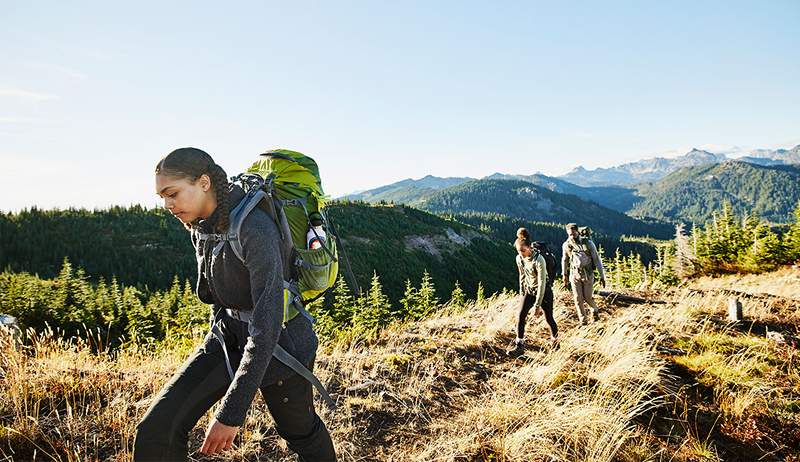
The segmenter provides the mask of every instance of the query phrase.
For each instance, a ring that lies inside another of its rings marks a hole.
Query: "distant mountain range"
[[[429,175],[417,180],[407,179],[394,183],[370,190],[349,194],[343,198],[355,201],[361,201],[373,203],[382,202],[409,203],[414,201],[427,194],[472,180],[474,178],[443,178]]]
[[[496,173],[484,178],[486,179],[509,180],[519,180],[529,182],[555,192],[575,195],[585,200],[594,202],[603,206],[619,212],[628,212],[641,198],[636,195],[635,189],[621,186],[605,186],[583,187],[558,178],[548,176],[538,173],[530,175],[511,175]]]
[[[539,222],[562,223],[579,222],[609,236],[632,235],[668,238],[673,234],[673,226],[662,223],[647,223],[572,194],[563,194],[524,180],[483,179],[471,181],[430,194],[409,205],[439,214],[470,214],[499,215]]]
[[[552,177],[538,173],[529,175],[494,173],[479,181],[521,181],[561,195],[546,198],[537,211],[531,205],[524,213],[530,213],[527,219],[538,221],[549,220],[560,223],[572,220],[572,200],[563,196],[570,195],[637,218],[644,217],[673,221],[685,220],[702,222],[725,201],[735,205],[735,210],[753,212],[775,222],[787,222],[796,203],[792,164],[800,165],[800,144],[791,149],[755,150],[733,160],[726,155],[695,149],[680,157],[647,159],[614,167],[589,170],[579,167],[562,177]],[[371,202],[388,202],[403,203],[441,213],[496,213],[519,218],[522,211],[509,212],[507,204],[492,204],[500,208],[489,210],[487,204],[476,205],[480,197],[457,199],[458,195],[468,194],[475,188],[464,185],[480,180],[469,178],[438,178],[430,175],[418,180],[408,179],[375,189],[346,196],[347,199]],[[724,180],[710,183],[695,177],[702,167],[724,166],[710,175]],[[735,181],[728,180],[732,172],[746,176]],[[599,228],[612,234],[621,233],[604,225]],[[616,221],[626,229],[631,229],[631,223]],[[756,184],[750,177],[759,179]]]
[[[697,149],[694,149],[682,156],[671,158],[658,157],[625,164],[613,167],[588,170],[580,166],[567,173],[559,178],[581,186],[630,186],[641,183],[656,181],[674,172],[683,168],[712,164],[730,160],[725,154],[717,154]],[[747,155],[736,160],[763,165],[777,165],[800,164],[800,144],[791,149],[782,149],[774,150],[760,149],[752,151]]]
[[[685,155],[673,158],[664,158],[658,157],[625,164],[613,167],[588,170],[580,166],[559,178],[581,186],[607,186],[611,185],[628,186],[639,183],[656,181],[679,169],[699,165],[704,165],[723,161],[728,158],[722,154],[716,154],[701,150],[693,149]]]
[[[528,182],[555,192],[566,194],[573,194],[586,200],[593,201],[617,211],[624,212],[631,209],[636,202],[641,199],[634,195],[635,190],[627,187],[612,186],[594,187],[582,187],[561,179],[544,175],[539,173],[528,175],[516,175],[495,173],[484,178],[484,180],[518,180]],[[353,201],[397,203],[414,204],[422,201],[436,192],[460,185],[477,179],[468,177],[448,178],[433,177],[429,175],[419,180],[408,179],[370,190],[350,194],[339,198]]]

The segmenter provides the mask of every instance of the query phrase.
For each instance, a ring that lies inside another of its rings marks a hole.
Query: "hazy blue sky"
[[[207,150],[230,174],[239,171],[267,147],[287,147],[313,155],[321,166],[326,191],[333,196],[425,174],[478,177],[497,172],[562,174],[576,166],[608,166],[655,155],[677,155],[695,146],[716,149],[794,146],[800,140],[800,1],[570,2],[367,1],[363,2],[12,2],[0,0],[0,210],[12,210],[27,206],[100,206],[135,203],[157,205],[151,170],[158,159],[176,147],[195,146]]]

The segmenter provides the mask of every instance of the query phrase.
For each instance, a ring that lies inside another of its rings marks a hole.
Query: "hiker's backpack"
[[[313,321],[312,317],[304,310],[304,306],[324,295],[336,282],[339,266],[339,248],[344,252],[333,225],[324,215],[323,208],[327,199],[322,190],[318,167],[313,159],[298,152],[282,149],[265,152],[246,172],[232,178],[244,189],[246,195],[230,212],[228,233],[221,235],[209,236],[219,241],[214,250],[215,255],[225,242],[229,242],[236,256],[244,263],[243,249],[239,237],[244,220],[254,208],[258,207],[266,211],[275,222],[280,232],[284,262],[284,323],[299,313]],[[306,248],[306,238],[308,231],[321,226],[326,235],[320,247],[313,249]],[[348,265],[348,276],[354,291],[358,296],[358,289]]]
[[[570,246],[571,251],[570,266],[571,274],[579,276],[579,280],[585,280],[594,269],[594,263],[590,253],[588,240],[583,240],[583,242],[577,245],[571,243]]]
[[[533,249],[544,258],[546,264],[547,274],[547,284],[552,285],[555,279],[558,268],[557,265],[557,260],[554,254],[550,251],[545,242],[539,241],[534,241],[532,244]]]

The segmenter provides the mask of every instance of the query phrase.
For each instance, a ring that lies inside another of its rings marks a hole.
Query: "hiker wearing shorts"
[[[137,426],[133,454],[133,461],[184,461],[188,459],[189,433],[204,414],[217,402],[221,402],[206,431],[205,439],[200,451],[205,454],[215,454],[230,448],[256,393],[260,390],[279,434],[303,462],[336,461],[336,455],[328,430],[315,411],[311,383],[292,368],[272,357],[283,349],[309,369],[313,367],[318,341],[310,321],[304,316],[295,316],[284,323],[284,250],[277,225],[267,212],[256,208],[243,220],[239,238],[243,252],[243,262],[234,254],[229,241],[214,241],[200,236],[223,235],[228,232],[230,212],[246,195],[240,186],[229,184],[224,170],[205,152],[191,147],[174,150],[156,165],[156,192],[165,201],[165,207],[191,231],[198,264],[196,292],[201,301],[211,304],[214,320],[205,341],[162,388]],[[247,323],[232,316],[238,310],[252,314]]]
[[[592,240],[587,237],[581,237],[578,227],[574,222],[566,225],[567,238],[562,247],[562,271],[565,287],[572,287],[574,301],[579,320],[583,325],[598,318],[599,309],[593,298],[594,270],[598,271],[601,285],[605,288],[605,279],[603,266],[595,245]],[[587,305],[592,308],[590,312],[586,309]]]
[[[517,324],[516,337],[509,346],[507,353],[512,356],[518,356],[524,353],[524,338],[527,318],[530,308],[534,308],[534,318],[543,311],[551,334],[551,342],[556,343],[558,330],[553,314],[553,298],[552,286],[548,282],[548,277],[546,263],[544,257],[533,249],[529,233],[526,228],[520,228],[517,232],[517,238],[515,242],[515,247],[517,251],[516,261],[519,274],[519,281],[520,301]]]

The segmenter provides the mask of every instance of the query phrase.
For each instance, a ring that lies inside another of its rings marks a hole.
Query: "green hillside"
[[[536,222],[566,223],[573,222],[591,226],[594,230],[610,236],[633,235],[654,237],[668,240],[673,234],[673,226],[663,223],[645,222],[585,200],[575,195],[563,194],[521,180],[477,180],[436,192],[413,204],[418,207],[432,212],[457,214],[476,213],[498,214]]]
[[[735,161],[727,161],[718,164],[686,168],[675,172],[655,183],[643,184],[638,187],[638,194],[645,198],[628,213],[633,215],[653,217],[666,220],[702,223],[710,219],[713,211],[722,209],[724,202],[729,203],[736,214],[754,213],[772,222],[785,223],[791,220],[792,212],[800,200],[800,168],[796,166],[764,166]]]

